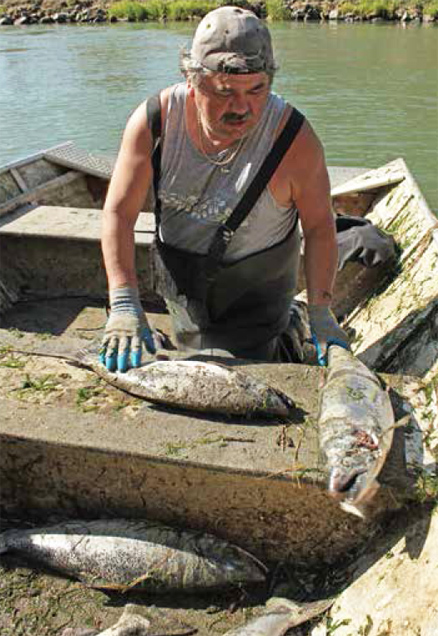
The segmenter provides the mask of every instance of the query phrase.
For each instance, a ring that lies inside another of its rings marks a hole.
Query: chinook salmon
[[[226,632],[225,636],[283,636],[292,628],[302,624],[312,619],[326,611],[333,603],[335,599],[327,599],[306,603],[299,603],[288,599],[275,597],[270,599],[266,604],[266,612],[262,615],[252,620],[242,627]]]
[[[0,535],[0,552],[14,551],[44,565],[81,581],[90,587],[124,591],[141,588],[154,592],[166,592],[170,590],[189,591],[207,591],[247,583],[259,583],[265,580],[266,567],[254,557],[242,549],[207,533],[178,530],[154,522],[142,520],[117,520],[71,521],[44,528],[6,531]]]
[[[138,368],[132,368],[123,373],[109,371],[98,359],[98,348],[93,346],[74,354],[41,352],[11,349],[11,353],[59,358],[90,369],[110,384],[133,395],[154,403],[192,411],[249,417],[256,416],[287,418],[294,409],[294,401],[282,392],[251,376],[219,363],[192,359],[159,360],[147,363]]]
[[[328,351],[328,375],[320,396],[319,416],[318,421],[321,450],[327,461],[329,473],[328,489],[330,494],[341,501],[341,506],[348,511],[363,517],[361,507],[368,502],[378,488],[377,479],[392,443],[394,424],[394,415],[388,392],[383,389],[378,377],[350,352],[340,346],[331,345]]]

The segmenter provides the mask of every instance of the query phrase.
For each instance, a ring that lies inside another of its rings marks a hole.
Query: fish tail
[[[93,369],[93,364],[96,365],[97,364],[100,350],[100,344],[93,343],[92,345],[77,351],[73,354],[72,358],[77,365],[91,369]]]

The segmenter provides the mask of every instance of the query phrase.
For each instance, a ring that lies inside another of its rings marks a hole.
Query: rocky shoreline
[[[122,20],[111,14],[111,3],[97,2],[93,0],[79,0],[74,4],[65,0],[34,0],[30,3],[20,4],[15,1],[0,4],[0,26],[20,26],[36,24],[90,24],[113,23],[121,21],[129,21],[128,19]],[[341,3],[315,2],[311,3],[300,0],[285,0],[285,8],[286,14],[291,21],[315,22],[336,21],[348,23],[365,22],[378,23],[382,22],[408,24],[438,24],[438,15],[431,15],[424,12],[419,4],[406,8],[401,8],[390,17],[386,18],[374,12],[360,16],[350,11],[344,11]],[[253,10],[262,17],[266,16],[266,8],[264,4],[252,5]]]

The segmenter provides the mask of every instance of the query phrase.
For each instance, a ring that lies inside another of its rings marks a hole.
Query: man
[[[304,260],[311,331],[321,362],[329,341],[348,347],[348,341],[330,309],[337,259],[335,226],[330,203],[328,178],[322,145],[308,122],[284,100],[270,91],[276,68],[268,29],[253,13],[236,7],[223,7],[209,13],[198,25],[190,53],[183,54],[181,63],[186,82],[161,91],[161,162],[157,192],[157,236],[161,289],[171,315],[178,349],[221,348],[236,356],[252,359],[280,360],[290,318],[289,310],[295,289],[300,251],[300,238],[297,220],[299,215],[305,243]],[[147,116],[147,104],[140,105],[128,121],[104,209],[102,245],[109,286],[111,311],[104,337],[101,358],[110,369],[126,370],[127,366],[140,366],[143,342],[152,354],[156,345],[140,305],[134,261],[134,226],[153,179],[152,157],[155,141],[151,129],[153,116]],[[256,176],[282,131],[291,123],[295,136],[266,186],[240,220],[237,230],[229,230],[229,217]],[[220,251],[211,249],[218,242]],[[207,256],[216,252],[216,260]]]

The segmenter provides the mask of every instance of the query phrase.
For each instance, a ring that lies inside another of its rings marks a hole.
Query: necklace
[[[202,127],[201,117],[199,112],[197,113],[198,133],[199,131],[200,148],[203,155],[208,161],[208,162],[221,168],[223,172],[228,172],[231,170],[223,167],[231,163],[235,158],[241,149],[244,143],[245,137],[241,137],[238,142],[235,148],[230,153],[230,149],[226,149],[227,153],[223,158],[217,159],[207,153],[204,144],[204,135]]]

